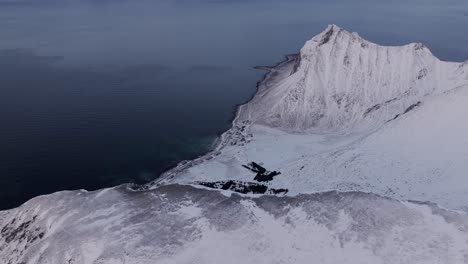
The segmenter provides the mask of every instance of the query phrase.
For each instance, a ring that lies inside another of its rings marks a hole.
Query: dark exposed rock
[[[0,231],[0,235],[4,239],[6,243],[10,243],[14,241],[20,243],[25,240],[29,243],[33,242],[44,237],[45,233],[38,227],[34,228],[33,225],[37,218],[35,215],[32,219],[22,222],[20,225],[16,225],[16,217],[9,223],[2,227]]]
[[[196,184],[210,188],[224,190],[228,190],[244,194],[286,194],[288,191],[288,189],[270,189],[265,185],[257,183],[249,182],[245,182],[229,180],[229,181],[205,182],[196,182]]]
[[[343,63],[345,66],[349,66],[350,64],[350,60],[348,55],[345,55],[344,60],[343,58]]]
[[[417,107],[421,104],[421,101],[418,101],[418,102],[410,106],[405,110],[403,114],[405,114]]]
[[[245,168],[257,174],[256,175],[254,178],[255,181],[261,182],[265,182],[273,180],[273,176],[274,177],[280,174],[282,174],[281,173],[277,171],[273,171],[271,172],[266,170],[265,168],[254,162],[252,162],[246,165],[241,165]]]
[[[427,75],[428,72],[427,69],[423,68],[425,69],[421,69],[418,74],[417,79],[419,80],[423,78]]]
[[[395,98],[393,98],[389,100],[385,101],[385,104],[391,103],[392,102],[396,100],[397,100],[396,96]]]
[[[400,116],[405,114],[409,112],[415,108],[421,105],[421,101],[419,101],[416,103],[411,105],[402,113],[398,114],[393,118],[387,121],[387,123],[396,119],[400,117]]]
[[[332,35],[333,35],[334,31],[334,26],[332,26],[329,31],[326,32],[321,40],[320,39],[319,46],[321,46],[329,42]]]
[[[297,55],[294,60],[294,64],[293,69],[291,73],[291,75],[297,72],[298,68],[300,67],[301,61],[301,56],[299,55]]]
[[[365,117],[372,112],[373,112],[380,109],[381,107],[386,105],[396,100],[397,100],[396,96],[395,98],[390,99],[386,101],[382,104],[382,103],[377,104],[369,108],[364,112],[363,116]]]
[[[270,194],[286,194],[288,191],[288,189],[282,188],[278,189],[269,189]]]
[[[277,171],[272,171],[274,172],[270,172],[263,174],[257,174],[254,178],[255,181],[262,182],[267,182],[273,180],[273,176],[274,177],[281,174],[281,173]]]
[[[266,172],[266,169],[258,164],[254,162],[252,162],[246,165],[242,165],[243,167],[248,169],[256,173],[258,173],[262,174]]]
[[[421,50],[425,48],[425,46],[421,43],[416,43],[414,47],[416,51],[417,50]]]
[[[377,104],[369,108],[364,112],[363,116],[365,117],[372,112],[377,110],[381,108],[381,104]]]

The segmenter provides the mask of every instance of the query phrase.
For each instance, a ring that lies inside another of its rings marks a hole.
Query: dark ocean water
[[[236,104],[243,102],[252,95],[263,73],[251,68],[257,65],[270,65],[282,59],[282,55],[297,52],[305,41],[324,29],[327,24],[334,23],[377,43],[389,45],[423,42],[441,59],[459,61],[468,60],[468,4],[465,0],[453,1],[419,0],[411,1],[372,1],[368,0],[332,1],[272,1],[144,0],[127,1],[121,0],[4,1],[0,0],[0,209],[14,207],[35,196],[62,190],[83,189],[93,190],[128,182],[144,183],[155,178],[166,169],[181,160],[193,158],[207,151],[218,134],[228,128]]]

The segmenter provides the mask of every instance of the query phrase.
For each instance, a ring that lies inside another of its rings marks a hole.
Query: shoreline
[[[284,59],[281,61],[273,65],[269,66],[254,66],[253,68],[257,70],[267,71],[266,72],[262,77],[261,80],[257,81],[254,92],[248,99],[243,102],[234,105],[234,109],[232,113],[233,114],[231,119],[230,119],[229,123],[231,123],[231,127],[227,130],[223,132],[218,135],[218,138],[231,129],[233,124],[236,120],[238,118],[238,114],[242,106],[248,104],[258,93],[260,86],[269,76],[273,70],[284,64],[289,63],[294,60],[295,60],[299,53],[294,53],[296,54],[290,54],[284,55]]]
[[[128,189],[132,191],[143,191],[153,189],[161,185],[167,184],[171,180],[185,170],[206,160],[209,160],[218,155],[220,150],[225,147],[230,138],[229,132],[236,128],[237,123],[239,116],[242,107],[248,104],[258,93],[261,85],[271,74],[274,70],[281,66],[295,61],[299,53],[290,54],[284,55],[284,59],[274,65],[268,66],[253,66],[254,69],[266,71],[261,80],[257,81],[255,90],[249,98],[243,102],[236,104],[232,113],[232,117],[228,122],[232,124],[227,130],[219,133],[214,141],[213,140],[212,146],[207,152],[193,159],[180,161],[174,166],[172,166],[166,170],[153,180],[147,183],[139,185],[133,184],[126,184]]]

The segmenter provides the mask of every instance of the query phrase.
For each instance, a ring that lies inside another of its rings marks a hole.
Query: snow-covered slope
[[[350,33],[332,24],[325,31],[308,41],[301,50],[291,70],[273,86],[259,92],[251,102],[244,107],[240,113],[240,119],[247,119],[256,123],[296,132],[341,130],[365,123],[378,126],[429,96],[442,93],[467,83],[467,74],[460,73],[462,64],[439,61],[424,45],[415,43],[399,47],[380,46],[362,39],[357,33]]]
[[[400,47],[384,47],[364,40],[354,33],[350,33],[330,25],[325,31],[306,43],[297,59],[291,59],[271,69],[252,101],[240,107],[232,129],[224,134],[217,149],[208,155],[196,160],[185,163],[165,175],[162,182],[193,183],[199,181],[222,181],[231,180],[252,181],[254,175],[242,166],[253,161],[263,165],[268,170],[282,172],[267,184],[272,188],[287,188],[290,194],[307,193],[334,190],[347,191],[354,190],[377,193],[399,199],[431,201],[452,208],[468,208],[468,109],[468,63],[443,62],[434,57],[429,50],[420,44],[411,44]]]
[[[264,196],[255,198],[242,197],[238,195],[225,196],[217,191],[198,189],[189,186],[169,185],[145,192],[135,193],[119,188],[90,193],[82,192],[63,192],[36,198],[17,209],[0,213],[0,263],[9,264],[25,263],[30,264],[126,264],[165,263],[183,264],[254,263],[258,264],[285,263],[323,263],[396,264],[468,263],[468,216],[439,209],[435,206],[397,201],[370,194],[335,192],[287,197]]]
[[[177,173],[177,177],[166,180],[184,183],[203,181],[237,180],[250,181],[256,176],[241,166],[252,161],[258,162],[268,169],[282,172],[268,184],[273,188],[289,188],[289,194],[306,193],[331,190],[339,190],[343,191],[356,190],[376,193],[400,199],[430,201],[452,208],[468,208],[468,89],[462,88],[443,95],[429,98],[423,101],[419,107],[384,125],[379,129],[370,133],[355,133],[350,135],[330,134],[292,134],[276,129],[258,125],[247,126],[242,133],[251,134],[247,143],[234,132],[230,141],[235,145],[228,144],[218,151],[193,163]]]

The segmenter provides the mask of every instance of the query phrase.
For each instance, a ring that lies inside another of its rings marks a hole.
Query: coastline
[[[266,71],[261,80],[256,83],[256,87],[254,93],[245,101],[235,105],[232,113],[232,117],[229,122],[231,123],[230,128],[223,132],[219,133],[214,141],[213,140],[212,146],[207,152],[191,160],[183,160],[168,169],[162,173],[155,179],[150,182],[141,185],[131,184],[125,184],[130,191],[143,191],[153,189],[161,185],[167,184],[181,172],[193,166],[201,163],[207,160],[209,160],[218,155],[221,149],[225,147],[230,140],[234,131],[239,124],[239,114],[243,107],[253,100],[259,92],[261,86],[271,75],[275,70],[287,64],[295,62],[300,53],[298,53],[284,55],[284,60],[270,66],[253,66],[254,69]]]

